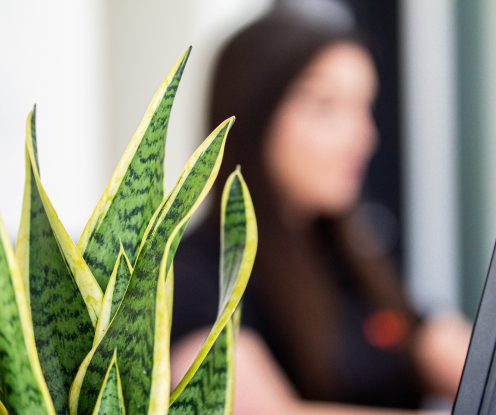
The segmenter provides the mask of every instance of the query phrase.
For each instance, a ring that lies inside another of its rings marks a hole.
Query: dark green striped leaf
[[[168,302],[172,288],[171,267],[173,256],[188,220],[209,191],[219,170],[227,134],[235,119],[228,119],[219,126],[202,144],[188,161],[176,185],[168,197],[159,208],[145,234],[125,297],[101,342],[96,345],[81,367],[75,382],[71,399],[71,409],[80,414],[87,414],[94,403],[94,398],[102,382],[103,374],[115,349],[119,356],[123,393],[126,405],[126,412],[134,414],[164,414],[168,407],[168,394],[166,393],[170,380],[168,354],[170,311],[171,306]]]
[[[32,325],[27,302],[27,296],[22,278],[15,262],[12,248],[3,223],[0,219],[0,378],[0,383],[2,387],[2,405],[0,405],[0,414],[4,414],[8,411],[13,414],[53,415],[55,411],[41,369],[36,350]]]
[[[89,311],[95,312],[92,308],[88,309],[76,280],[72,269],[86,268],[79,252],[61,225],[41,185],[36,154],[35,115],[34,111],[28,116],[26,144],[26,174],[25,195],[20,235],[24,234],[24,239],[20,239],[18,245],[26,257],[18,256],[26,265],[28,292],[36,344],[42,369],[57,413],[68,413],[69,390],[79,366],[91,348],[93,339],[94,329]],[[87,281],[93,282],[93,289],[101,296],[100,288],[87,268]],[[79,262],[72,257],[67,255],[79,255]]]
[[[196,372],[185,388],[173,403],[169,409],[169,415],[193,415],[197,414],[206,415],[223,415],[232,413],[234,388],[234,348],[235,344],[234,335],[233,322],[231,319],[226,325],[207,354],[205,358]]]
[[[120,378],[117,361],[117,356],[115,352],[105,376],[102,387],[98,396],[96,404],[93,413],[95,415],[125,415],[124,402]]]
[[[238,306],[250,276],[257,248],[257,232],[255,216],[251,199],[246,185],[238,168],[228,179],[224,189],[222,201],[221,226],[220,297],[217,321],[194,362],[172,395],[170,413],[174,415],[217,414],[231,414],[233,406],[234,335],[239,324]]]
[[[122,243],[131,263],[135,263],[137,250],[151,217],[163,200],[164,194],[164,158],[166,133],[173,101],[191,49],[190,47],[169,73],[157,91],[140,124],[118,165],[106,189],[86,226],[78,243],[79,248],[103,290],[106,287]]]

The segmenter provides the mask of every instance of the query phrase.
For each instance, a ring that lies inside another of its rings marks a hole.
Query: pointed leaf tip
[[[220,295],[218,316],[211,331],[196,358],[171,396],[171,405],[169,413],[173,415],[183,413],[184,406],[193,407],[202,407],[210,405],[208,401],[214,395],[214,391],[222,391],[224,386],[218,389],[214,384],[216,379],[207,374],[212,373],[211,366],[223,361],[222,370],[216,368],[213,373],[227,373],[229,378],[233,365],[233,329],[232,324],[237,327],[239,316],[234,315],[248,282],[254,261],[257,248],[257,231],[256,220],[250,193],[240,172],[236,170],[227,179],[222,196],[221,223]],[[232,413],[232,388],[215,397],[215,402],[223,402],[224,413]],[[203,390],[198,394],[198,384],[202,385]],[[229,353],[230,357],[224,354]]]
[[[137,252],[148,224],[164,197],[164,174],[164,162],[167,131],[172,105],[191,50],[189,47],[168,73],[155,93],[146,111],[138,128],[132,138],[88,222],[78,243],[79,248],[103,291],[106,287],[119,251],[116,241],[121,240],[131,263],[135,264]]]
[[[121,415],[125,414],[125,409],[124,400],[122,392],[122,388],[117,360],[117,351],[115,350],[108,368],[99,393],[96,404],[93,411],[93,415]]]
[[[100,288],[59,219],[42,185],[39,175],[37,156],[35,110],[28,115],[26,130],[26,165],[25,196],[23,202],[23,210],[17,246],[17,261],[21,264],[26,299],[31,304],[27,311],[31,315],[39,362],[57,413],[63,413],[67,407],[67,399],[70,385],[80,363],[92,347],[93,329],[103,296]]]

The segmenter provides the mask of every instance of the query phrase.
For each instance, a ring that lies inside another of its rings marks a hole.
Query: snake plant
[[[213,184],[219,170],[226,140],[235,119],[227,119],[213,131],[190,157],[174,187],[166,194],[164,183],[164,148],[171,107],[190,52],[190,47],[172,69],[158,89],[89,220],[77,244],[72,241],[58,217],[42,184],[37,152],[36,127],[36,108],[28,115],[26,127],[26,175],[21,221],[15,253],[4,226],[0,220],[0,415],[75,414],[230,414],[233,407],[233,352],[239,319],[238,307],[251,272],[257,245],[257,227],[250,195],[239,168],[231,174],[224,187],[221,213],[220,295],[217,319],[197,357],[175,390],[171,394],[170,373],[170,340],[174,278],[173,259],[188,221]]]

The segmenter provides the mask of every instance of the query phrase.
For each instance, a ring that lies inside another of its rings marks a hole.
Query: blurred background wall
[[[69,2],[50,0],[43,2],[22,0],[17,2],[0,1],[0,189],[0,210],[12,235],[15,235],[20,217],[24,171],[24,133],[26,116],[36,102],[38,106],[39,148],[41,174],[53,203],[72,234],[78,234],[104,186],[103,174],[107,155],[103,147],[107,139],[105,132],[108,111],[104,77],[105,59],[104,39],[106,26],[99,0],[84,0]]]
[[[0,3],[0,210],[14,239],[22,200],[24,121],[33,103],[38,103],[38,131],[42,176],[51,199],[71,234],[76,240],[126,144],[136,128],[156,87],[185,48],[192,43],[194,49],[175,103],[169,131],[167,181],[170,187],[188,156],[203,137],[206,96],[212,62],[219,46],[229,35],[271,6],[277,0],[147,1],[47,0],[21,0]],[[366,210],[401,265],[411,296],[423,310],[461,307],[473,318],[496,234],[495,192],[496,180],[496,116],[496,52],[492,45],[496,4],[488,0],[348,0],[359,25],[369,32],[379,46],[379,68],[382,88],[377,107],[376,116],[383,144],[373,164],[366,190]]]
[[[426,1],[402,1],[401,25],[401,57],[400,76],[402,80],[402,133],[403,148],[402,159],[403,207],[405,218],[404,238],[407,252],[405,271],[409,277],[408,282],[412,296],[421,309],[428,311],[454,307],[458,303],[460,294],[459,287],[461,259],[459,255],[459,209],[457,197],[462,190],[458,184],[458,168],[457,155],[459,138],[456,120],[457,97],[456,82],[457,78],[455,33],[456,29],[454,1],[450,0]]]

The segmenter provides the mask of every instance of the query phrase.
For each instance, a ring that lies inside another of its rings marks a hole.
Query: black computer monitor
[[[492,256],[484,288],[472,334],[470,345],[460,383],[452,412],[453,415],[496,415],[496,359],[495,355],[496,347],[496,244]]]

